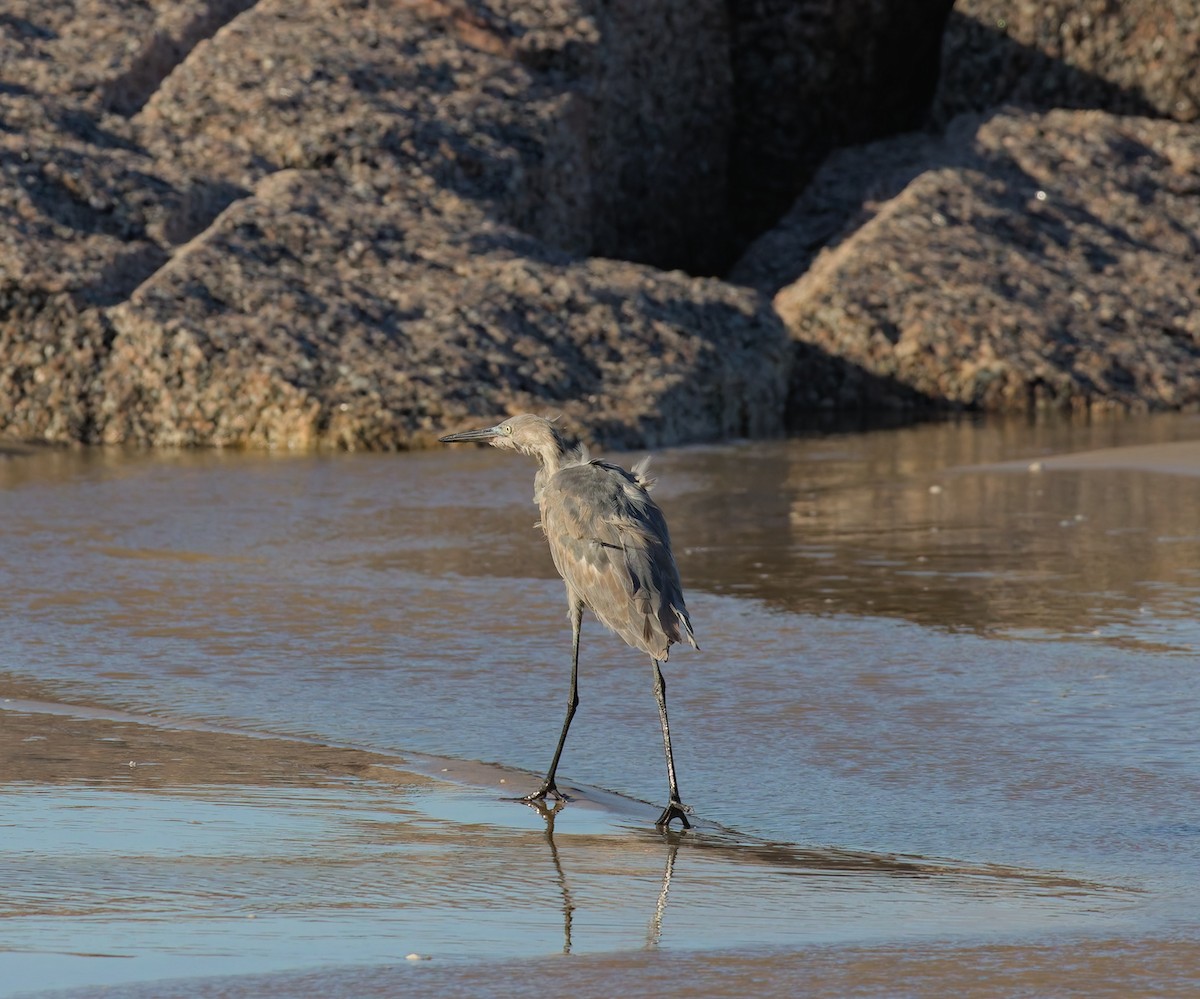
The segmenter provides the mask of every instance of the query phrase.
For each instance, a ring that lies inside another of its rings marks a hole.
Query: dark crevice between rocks
[[[166,264],[171,258],[162,248],[152,243],[144,243],[133,252],[125,253],[100,270],[92,284],[77,291],[74,297],[81,306],[110,307],[126,301],[136,289]]]
[[[235,185],[198,179],[182,192],[164,180],[123,160],[88,155],[74,150],[60,149],[42,162],[17,163],[20,169],[8,171],[46,220],[83,238],[97,236],[118,239],[122,245],[102,268],[72,289],[72,297],[81,305],[108,307],[126,300],[134,290],[169,261],[171,247],[181,245],[206,229],[227,206],[250,193]],[[0,157],[0,167],[13,158]]]
[[[240,186],[225,181],[197,179],[183,194],[175,210],[167,216],[162,225],[162,238],[174,246],[179,246],[191,240],[209,228],[220,214],[236,201],[251,196],[251,192]]]
[[[733,124],[729,137],[726,228],[719,233],[720,245],[705,247],[708,258],[720,261],[716,267],[697,270],[690,246],[671,247],[655,264],[680,267],[693,273],[726,275],[752,242],[780,222],[834,150],[922,130],[933,138],[959,113],[984,113],[1007,101],[1041,111],[1053,108],[1098,109],[1125,115],[1164,117],[1140,89],[1120,85],[1007,37],[1002,28],[978,22],[952,9],[949,0],[912,0],[878,5],[877,17],[864,22],[862,6],[788,0],[727,0],[731,46]],[[891,163],[881,161],[880,175],[891,174]]]
[[[912,0],[846,5],[817,1],[797,4],[792,0],[727,0],[730,22],[733,81],[734,128],[730,137],[728,196],[730,227],[725,262],[729,268],[755,238],[774,226],[789,209],[833,149],[917,129],[925,119],[938,82],[943,31],[952,0]]]
[[[848,359],[829,354],[817,346],[800,341],[793,341],[793,359],[784,426],[790,432],[840,425],[844,421],[854,421],[857,429],[877,428],[888,425],[901,425],[950,413],[967,411],[971,408],[928,395],[892,377],[883,377]]]
[[[156,30],[147,38],[127,71],[107,83],[101,96],[102,107],[128,118],[140,111],[170,74],[200,42],[213,36],[220,28],[256,4],[257,0],[209,0],[199,6],[189,19],[169,30]]]

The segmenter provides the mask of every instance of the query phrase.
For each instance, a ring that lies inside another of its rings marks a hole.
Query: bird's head
[[[565,452],[566,446],[560,433],[551,421],[539,416],[528,414],[522,414],[508,418],[494,426],[447,435],[439,438],[440,442],[485,442],[495,447],[537,456],[545,461],[549,457],[557,458]]]

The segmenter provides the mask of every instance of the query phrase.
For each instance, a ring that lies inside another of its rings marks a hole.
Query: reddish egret
[[[566,586],[572,632],[572,665],[567,712],[549,769],[539,789],[521,800],[564,799],[554,780],[572,719],[579,704],[577,683],[581,619],[585,607],[630,646],[651,656],[653,665],[654,692],[660,715],[669,784],[669,802],[655,825],[664,830],[677,817],[685,829],[691,826],[678,791],[660,663],[667,660],[670,644],[685,641],[698,649],[690,622],[664,516],[647,491],[652,482],[647,476],[648,458],[628,470],[607,462],[590,459],[585,449],[569,449],[553,423],[535,415],[517,415],[491,427],[443,436],[441,442],[475,441],[537,457],[540,465],[535,477],[534,498],[541,510],[541,523],[556,567]]]

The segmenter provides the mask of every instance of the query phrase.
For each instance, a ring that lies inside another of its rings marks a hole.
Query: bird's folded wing
[[[629,644],[662,659],[671,641],[683,638],[678,613],[675,605],[682,608],[682,595],[665,521],[659,508],[628,472],[602,461],[563,468],[548,480],[542,499],[543,523],[555,564],[573,594]]]

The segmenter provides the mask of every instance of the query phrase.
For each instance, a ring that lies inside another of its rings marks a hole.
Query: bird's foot
[[[655,824],[655,828],[661,831],[667,831],[671,822],[675,817],[680,820],[682,829],[692,828],[686,814],[692,810],[677,799],[672,799]]]
[[[569,800],[567,796],[560,791],[553,780],[545,780],[538,790],[528,795],[522,796],[514,799],[528,804],[541,803],[548,797],[557,802],[565,802]]]

